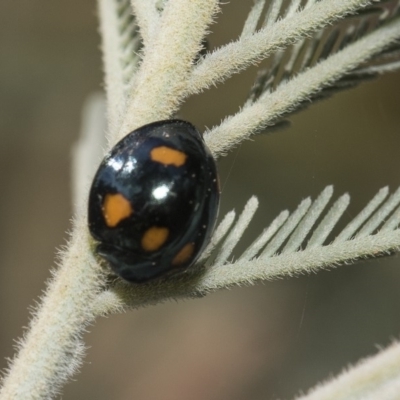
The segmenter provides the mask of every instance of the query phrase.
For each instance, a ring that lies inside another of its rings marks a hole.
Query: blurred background
[[[385,346],[400,333],[400,259],[394,256],[341,267],[331,271],[215,293],[203,299],[164,304],[97,321],[85,338],[89,347],[81,373],[65,387],[62,399],[169,400],[196,399],[263,399],[290,398],[359,359],[377,351],[377,345]],[[57,249],[65,244],[72,211],[70,178],[71,146],[78,138],[82,105],[89,94],[102,89],[102,70],[95,1],[50,2],[43,0],[1,0],[0,6],[0,171],[0,368],[6,367],[6,358],[13,356],[15,339],[21,336],[29,318],[29,307],[35,304],[44,289]],[[355,216],[381,187],[389,184],[393,192],[399,185],[400,107],[399,95],[400,74],[390,74],[317,104],[292,118],[292,128],[270,135],[261,135],[235,149],[219,162],[223,190],[221,216],[234,207],[239,213],[252,193],[259,197],[260,207],[250,230],[237,250],[243,249],[283,209],[293,210],[304,197],[317,195],[328,183],[335,186],[335,198],[346,191],[352,195],[352,202],[342,219],[342,226]],[[244,101],[254,78],[255,69],[251,69],[245,74],[235,76],[226,84],[188,101],[179,115],[203,129],[217,124],[226,115],[235,112]],[[233,0],[224,5],[210,36],[211,49],[238,36],[252,1]]]

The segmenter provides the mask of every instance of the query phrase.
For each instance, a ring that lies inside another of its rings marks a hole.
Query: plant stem
[[[188,87],[190,93],[198,93],[209,87],[225,80],[234,74],[261,60],[266,58],[273,53],[287,46],[348,14],[353,13],[368,5],[372,1],[360,0],[323,0],[290,17],[283,19],[252,35],[241,38],[237,41],[228,44],[210,54],[193,70]]]
[[[83,226],[87,220],[82,218],[75,228],[70,246],[65,255],[63,264],[47,290],[41,306],[37,311],[30,325],[30,329],[21,343],[19,352],[12,363],[9,371],[3,382],[3,386],[0,391],[0,399],[26,400],[49,399],[54,397],[60,389],[62,384],[74,373],[79,365],[83,355],[81,338],[86,326],[93,320],[93,314],[91,310],[94,300],[102,285],[102,274],[88,246],[88,235],[87,228]]]
[[[131,94],[132,99],[127,107],[124,120],[120,132],[112,132],[111,142],[115,142],[139,126],[158,120],[170,118],[173,112],[175,112],[187,87],[189,73],[191,72],[193,60],[200,49],[202,40],[217,8],[218,0],[198,0],[194,1],[180,0],[174,0],[167,3],[160,20],[159,30],[151,42],[151,46],[146,49],[146,54],[135,81],[135,85]]]
[[[265,94],[253,104],[245,107],[238,113],[225,119],[221,124],[205,134],[204,139],[215,157],[223,154],[234,145],[247,138],[256,131],[274,123],[281,115],[293,109],[312,95],[341,77],[374,55],[380,52],[400,37],[400,20],[398,19],[371,33],[311,68],[300,74],[286,83],[280,85],[274,92]]]

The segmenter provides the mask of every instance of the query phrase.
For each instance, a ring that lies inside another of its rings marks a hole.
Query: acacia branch
[[[245,35],[238,40],[228,44],[208,55],[194,70],[190,78],[188,89],[189,93],[197,93],[211,86],[223,81],[253,64],[266,58],[274,52],[285,47],[331,23],[372,3],[372,1],[364,0],[322,0],[287,18],[281,20],[250,36]]]
[[[286,83],[280,85],[275,92],[263,94],[258,101],[241,109],[236,115],[226,118],[222,123],[205,134],[205,141],[215,156],[223,154],[237,144],[248,137],[256,131],[271,125],[281,116],[306,100],[313,94],[332,83],[400,38],[400,18],[378,29],[302,73]]]
[[[83,345],[81,341],[81,336],[87,326],[93,319],[94,315],[91,308],[103,284],[103,274],[97,263],[89,246],[89,235],[85,218],[80,218],[75,225],[69,247],[62,256],[63,264],[49,286],[42,300],[42,304],[32,319],[28,332],[19,345],[19,352],[11,364],[0,391],[0,398],[17,400],[51,399],[58,393],[62,385],[75,373],[81,362]]]
[[[181,100],[183,92],[187,90],[188,78],[194,58],[201,48],[201,41],[204,36],[213,16],[217,9],[217,0],[190,1],[184,0],[168,1],[160,19],[159,29],[152,42],[152,46],[146,50],[146,56],[135,80],[135,85],[132,89],[131,100],[126,108],[125,117],[120,130],[111,134],[111,141],[114,143],[136,128],[154,121],[170,118],[173,112],[175,112]]]

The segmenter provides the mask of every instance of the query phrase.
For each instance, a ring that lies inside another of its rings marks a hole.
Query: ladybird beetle
[[[146,125],[128,134],[107,154],[98,169],[93,181],[89,196],[88,222],[91,235],[98,241],[96,251],[103,258],[108,261],[114,272],[127,281],[139,283],[181,271],[186,271],[197,259],[208,242],[214,228],[219,206],[219,185],[215,160],[206,146],[201,135],[192,124],[179,120],[166,120]]]

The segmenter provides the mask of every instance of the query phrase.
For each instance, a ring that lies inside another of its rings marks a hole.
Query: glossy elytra
[[[108,261],[115,273],[126,280],[138,283],[169,274],[187,270],[196,260],[208,242],[214,227],[217,215],[219,202],[219,186],[215,161],[205,144],[201,135],[191,123],[178,120],[166,120],[146,125],[130,133],[118,143],[103,160],[95,176],[89,195],[89,228],[92,235],[98,242],[97,253]]]

